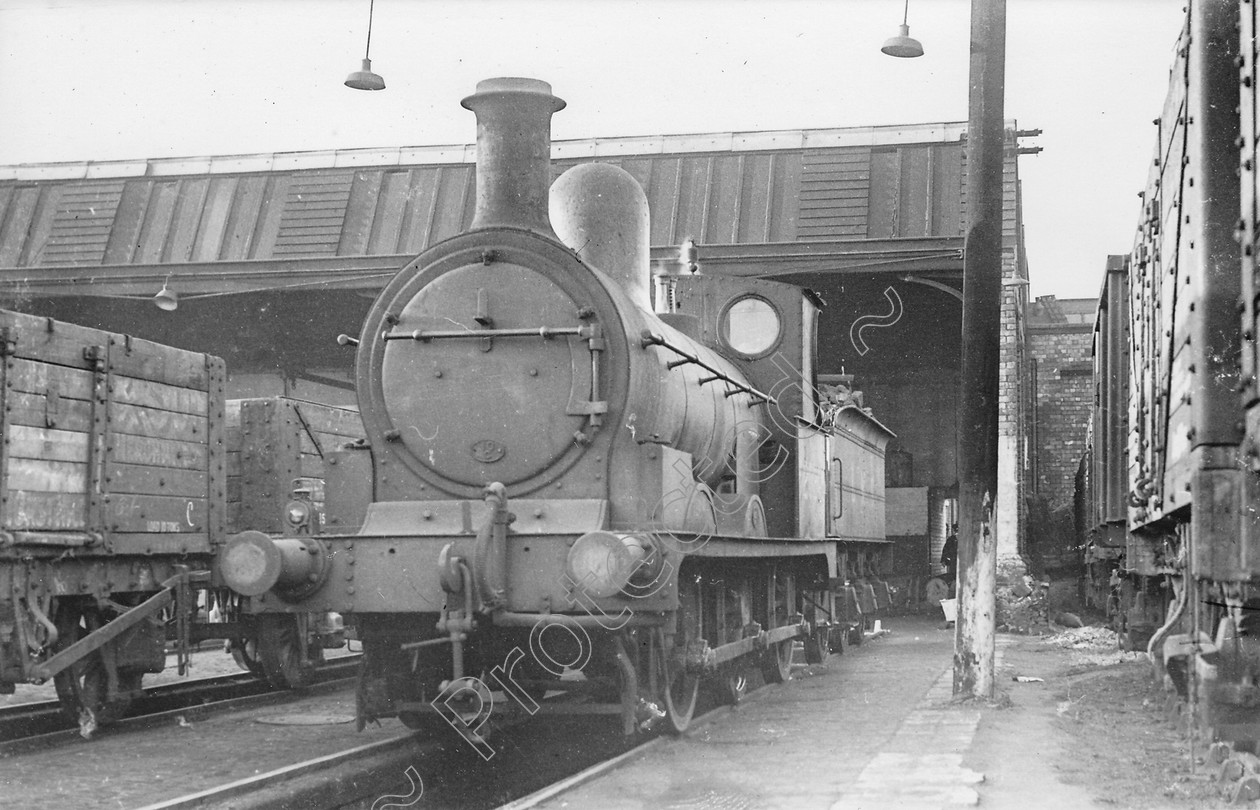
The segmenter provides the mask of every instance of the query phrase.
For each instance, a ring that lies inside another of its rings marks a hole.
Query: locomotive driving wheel
[[[676,615],[677,632],[670,637],[663,628],[655,628],[652,635],[656,664],[660,671],[661,684],[670,730],[674,733],[683,733],[689,726],[696,708],[701,677],[698,672],[690,671],[687,664],[688,646],[701,644],[701,620],[700,583],[695,576],[679,576],[679,608]]]
[[[790,622],[795,611],[795,581],[793,575],[775,568],[767,582],[767,628],[771,629],[783,626]],[[787,681],[790,677],[794,643],[792,638],[772,644],[762,655],[760,666],[765,683],[781,683]]]
[[[700,678],[698,673],[688,673],[685,660],[685,644],[682,636],[675,636],[671,646],[662,629],[655,629],[652,637],[656,662],[660,670],[661,686],[670,731],[679,734],[687,730],[693,717],[698,700]]]
[[[133,692],[140,689],[143,673],[132,670],[117,670],[116,675],[116,689],[111,696],[109,688],[109,665],[105,657],[112,654],[107,646],[86,656],[54,676],[55,690],[63,712],[66,717],[80,726],[81,734],[87,738],[99,727],[114,723],[122,717],[130,706]],[[97,608],[84,608],[74,605],[62,605],[57,612],[56,623],[58,634],[57,651],[63,650],[103,625],[106,621]]]

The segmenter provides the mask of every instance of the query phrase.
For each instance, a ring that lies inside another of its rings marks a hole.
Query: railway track
[[[230,701],[230,707],[195,707],[124,721],[87,743],[73,731],[54,735],[65,742],[54,746],[28,745],[0,755],[21,778],[8,786],[12,806],[38,810],[66,807],[158,808],[319,809],[380,810],[387,805],[521,810],[552,798],[644,752],[643,746],[667,744],[668,736],[625,738],[616,717],[601,723],[590,717],[553,715],[544,722],[505,717],[489,740],[494,750],[492,761],[485,761],[453,730],[441,725],[424,735],[408,733],[393,720],[356,732],[354,688],[334,682],[300,692],[276,692]],[[706,704],[693,722],[697,727],[721,716],[726,709]],[[747,699],[756,700],[781,688],[773,686],[751,692]]]
[[[564,758],[558,763],[536,737],[551,737],[557,730],[541,734],[520,727],[503,731],[514,739],[499,741],[505,745],[504,754],[514,754],[513,762],[495,762],[494,773],[500,777],[487,780],[489,766],[460,745],[448,745],[452,740],[423,739],[405,734],[304,761],[210,789],[145,806],[139,810],[184,810],[225,807],[243,810],[365,810],[385,804],[467,808],[471,810],[526,810],[619,766],[668,738],[662,734],[646,740],[625,740],[610,726],[608,736],[588,741],[589,729],[582,731],[585,755]],[[725,709],[716,709],[696,720],[702,724],[724,714]],[[579,727],[576,723],[560,734],[570,740]]]
[[[543,727],[519,720],[500,729],[493,739],[498,750],[493,766],[473,754],[454,732],[425,740],[414,734],[403,734],[298,762],[250,777],[145,806],[139,810],[189,810],[193,808],[229,808],[237,810],[365,810],[386,806],[460,807],[469,810],[527,810],[599,776],[671,738],[663,730],[647,739],[623,737],[615,722],[598,733],[576,720]],[[727,713],[729,707],[716,707],[695,718],[694,725],[699,727]],[[553,756],[561,740],[570,754],[563,757]]]
[[[134,699],[123,724],[132,724],[147,717],[264,695],[284,695],[286,691],[275,688],[249,671],[194,679],[148,688],[143,695]],[[0,708],[0,753],[6,753],[32,738],[46,738],[54,742],[63,735],[77,734],[77,725],[66,717],[56,700],[21,704]],[[315,683],[320,684],[342,681],[354,677],[362,654],[352,654],[324,662],[318,670]]]

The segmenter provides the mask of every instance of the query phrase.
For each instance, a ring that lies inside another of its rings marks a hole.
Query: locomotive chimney
[[[504,226],[528,229],[554,237],[548,214],[548,195],[551,177],[550,154],[550,119],[552,114],[564,108],[565,102],[551,94],[551,85],[541,80],[525,78],[495,78],[479,81],[475,94],[463,99],[462,105],[477,115],[476,207],[471,229]]]

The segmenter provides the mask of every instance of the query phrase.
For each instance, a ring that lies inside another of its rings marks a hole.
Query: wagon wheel
[[[133,692],[140,689],[143,673],[131,670],[118,670],[117,675],[117,693],[111,698],[108,693],[108,674],[103,651],[99,650],[91,653],[54,676],[55,690],[64,715],[71,721],[79,725],[83,736],[88,737],[99,727],[114,723],[122,717],[130,706]],[[57,611],[56,624],[59,636],[56,651],[64,649],[102,626],[104,622],[99,611],[93,608],[84,610],[72,605],[64,605]]]
[[[229,650],[234,661],[241,669],[259,677],[266,677],[258,651],[257,639],[245,638],[231,640]]]
[[[282,689],[306,687],[313,682],[317,663],[322,659],[322,649],[317,646],[308,646],[305,656],[303,650],[307,619],[306,615],[286,614],[262,614],[257,619],[257,644],[258,656],[266,678],[272,686]]]
[[[662,690],[670,731],[678,735],[686,731],[693,717],[698,699],[700,679],[699,674],[687,672],[682,652],[686,647],[681,645],[682,638],[676,636],[672,646],[667,646],[663,629],[656,629],[652,636],[656,661],[661,673]]]

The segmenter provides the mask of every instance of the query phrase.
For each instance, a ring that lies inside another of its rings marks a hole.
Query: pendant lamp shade
[[[384,78],[371,70],[370,49],[372,25],[374,10],[374,0],[370,0],[369,9],[369,18],[364,58],[361,63],[361,70],[352,72],[343,83],[348,87],[359,90],[376,91],[383,90],[385,86]]]
[[[164,311],[175,311],[178,307],[178,295],[164,283],[160,291],[156,294],[152,300],[157,307]]]
[[[355,89],[373,91],[385,89],[385,83],[382,77],[371,70],[371,60],[364,57],[360,70],[350,73],[344,83],[348,87]]]
[[[899,34],[886,40],[880,50],[885,54],[900,58],[912,58],[922,56],[924,52],[922,45],[919,41],[909,36],[909,24],[900,24],[899,29]]]

